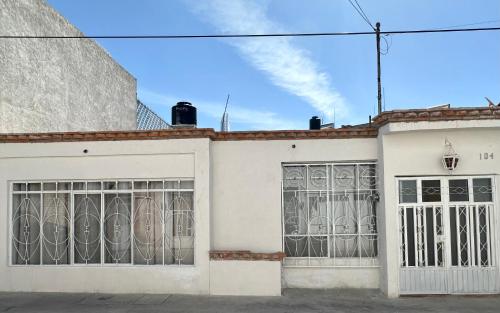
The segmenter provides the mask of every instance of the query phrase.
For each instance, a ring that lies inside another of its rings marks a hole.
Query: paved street
[[[272,312],[368,312],[372,313],[383,312],[500,312],[500,296],[444,296],[422,297],[405,297],[397,299],[385,299],[378,291],[340,290],[294,290],[285,290],[283,297],[226,297],[204,296],[164,295],[139,295],[78,294],[44,293],[0,293],[0,312],[133,312]]]

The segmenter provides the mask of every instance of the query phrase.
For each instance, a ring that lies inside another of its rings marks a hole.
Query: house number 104
[[[494,159],[494,154],[489,152],[483,152],[485,153],[480,153],[480,160],[483,160]]]

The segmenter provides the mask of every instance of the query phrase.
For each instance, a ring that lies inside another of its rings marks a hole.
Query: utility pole
[[[380,24],[381,23],[377,22],[375,32],[376,30],[376,34],[377,54],[377,73],[378,93],[378,114],[382,114],[382,95],[381,78],[381,74],[380,53]]]

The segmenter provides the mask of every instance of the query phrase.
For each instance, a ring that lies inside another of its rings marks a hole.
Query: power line
[[[455,25],[442,27],[438,28],[434,28],[437,29],[445,29],[461,27],[469,26],[480,25],[488,24],[500,22],[500,19],[496,19],[498,20],[491,20],[476,22],[472,23]]]
[[[376,31],[367,31],[365,32],[327,32],[305,33],[278,33],[256,34],[220,34],[198,35],[95,35],[87,36],[83,35],[75,36],[67,36],[49,35],[45,36],[27,35],[0,35],[0,39],[199,39],[222,38],[243,38],[276,37],[308,37],[331,36],[345,36],[368,35],[375,35]],[[414,34],[435,33],[464,32],[487,31],[499,31],[500,27],[490,27],[486,28],[471,28],[449,29],[432,29],[410,30],[388,31],[380,31],[381,36],[382,35]]]
[[[350,0],[348,0],[351,5],[357,12],[368,25],[373,29],[375,29],[375,28],[362,8],[357,1],[358,0],[354,0],[356,4],[356,5]]]

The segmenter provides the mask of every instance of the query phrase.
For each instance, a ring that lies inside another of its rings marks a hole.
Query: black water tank
[[[311,130],[320,130],[321,128],[321,119],[318,118],[318,116],[314,116],[310,119],[309,128]]]
[[[189,102],[179,102],[174,106],[173,105],[171,113],[172,119],[172,126],[196,126],[197,122],[197,111],[195,107]]]

